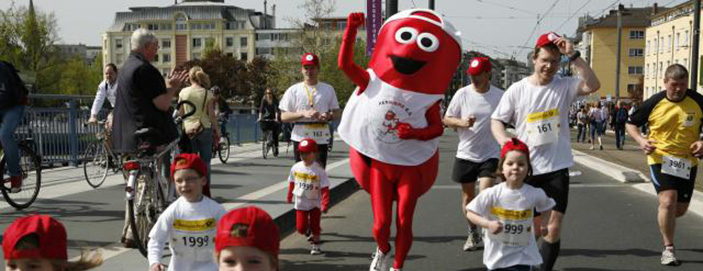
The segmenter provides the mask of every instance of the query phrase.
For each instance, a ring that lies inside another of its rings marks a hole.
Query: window
[[[641,66],[632,66],[628,67],[628,74],[633,75],[642,75],[643,73],[643,67]]]
[[[646,64],[645,74],[645,78],[649,78],[647,77],[649,76],[651,71],[650,66],[650,64]]]
[[[150,30],[154,31],[159,30],[159,24],[148,24],[147,27],[148,30]]]
[[[240,56],[240,60],[248,61],[248,53],[241,53]]]
[[[684,36],[684,46],[688,47],[690,43],[689,40],[689,30],[686,30]]]
[[[271,34],[267,33],[263,33],[261,34],[256,34],[256,40],[270,40],[271,38]]]
[[[632,57],[639,57],[643,56],[643,49],[637,48],[633,48],[629,49],[629,56]]]
[[[198,30],[202,29],[202,27],[203,27],[201,23],[191,23],[190,25],[191,29]]]
[[[155,54],[153,62],[159,62],[159,54]]]
[[[680,33],[676,33],[675,48],[678,50],[680,46]]]
[[[177,18],[176,16],[176,30],[186,30],[187,28],[186,20],[185,16],[181,15],[180,14]]]
[[[240,40],[240,47],[243,48],[247,48],[248,44],[248,40],[247,37],[241,37]]]
[[[269,47],[265,48],[256,48],[256,55],[262,55],[271,54],[271,48],[267,48]]]
[[[161,30],[172,30],[172,24],[168,23],[164,24],[161,24],[160,26]]]
[[[659,40],[659,51],[660,53],[664,52],[664,39],[662,36]]]
[[[229,30],[244,29],[245,23],[244,21],[230,21],[225,24],[225,29]]]
[[[119,49],[123,48],[123,44],[122,39],[116,39],[115,42],[115,48],[118,49]]]
[[[651,42],[649,39],[646,43],[646,50],[648,56],[651,52]]]
[[[192,60],[195,60],[200,59],[200,53],[193,53],[192,58]]]
[[[668,35],[667,38],[667,52],[670,52],[671,51],[672,43],[672,39],[671,35]]]
[[[209,22],[211,23],[204,23],[203,25],[203,29],[204,29],[208,30],[215,29],[215,23],[213,22]]]
[[[627,91],[630,92],[634,92],[637,88],[637,84],[628,84],[627,87]]]
[[[344,21],[338,21],[337,24],[336,29],[338,30],[342,30],[346,29],[346,23],[348,22]]]
[[[162,59],[163,63],[170,63],[171,59],[170,54],[163,54],[163,55]]]
[[[227,37],[226,40],[226,47],[232,47],[234,42],[234,38],[232,37]]]
[[[226,55],[229,57],[233,57],[233,53],[227,53]]]
[[[663,77],[663,62],[660,62],[658,68],[659,66],[659,74],[660,76],[658,77]]]
[[[631,30],[630,33],[630,39],[644,39],[645,35],[645,32],[642,30]]]
[[[164,49],[169,49],[171,47],[171,43],[170,39],[162,39],[162,44],[161,48]]]
[[[198,38],[193,38],[192,41],[192,47],[201,47],[202,45],[202,39]]]

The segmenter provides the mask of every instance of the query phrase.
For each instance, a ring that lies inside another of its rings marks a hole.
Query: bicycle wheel
[[[10,205],[19,210],[29,207],[37,198],[41,185],[41,163],[38,157],[30,147],[19,143],[20,161],[21,172],[23,177],[21,191],[16,193],[10,193],[10,183],[3,183],[2,192],[3,196]],[[6,157],[3,157],[0,168],[6,169]]]
[[[218,151],[218,155],[220,160],[222,163],[226,163],[229,157],[230,153],[230,140],[228,136],[227,135],[223,135],[222,139],[221,137],[220,147]]]
[[[262,149],[263,159],[267,159],[268,147],[268,137],[269,131],[265,131],[263,135],[262,145]]]
[[[103,142],[100,140],[91,143],[85,151],[82,158],[85,179],[92,188],[97,188],[103,184],[107,176],[109,170],[108,159],[108,155]]]
[[[140,172],[137,178],[136,187],[134,194],[134,198],[128,201],[128,209],[130,220],[130,226],[133,238],[141,254],[145,257],[147,256],[147,247],[149,239],[148,235],[158,219],[159,215],[162,213],[165,207],[164,198],[160,188],[154,187],[151,179],[146,177],[149,173]]]

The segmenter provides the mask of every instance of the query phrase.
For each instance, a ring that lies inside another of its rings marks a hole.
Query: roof
[[[654,7],[643,7],[639,8],[625,8],[622,18],[622,27],[649,27],[651,23],[651,17],[656,9],[656,14],[668,10],[668,8],[659,7],[655,9]],[[600,28],[613,28],[617,27],[617,9],[610,11],[608,14],[585,24],[583,29]]]
[[[204,1],[202,2],[184,2],[174,5],[163,7],[130,7],[130,11],[116,13],[114,24],[106,31],[123,31],[125,23],[130,23],[153,20],[155,21],[162,20],[173,20],[177,13],[184,13],[188,20],[215,20],[240,21],[249,20],[250,16],[255,15],[261,16],[264,14],[251,9],[246,9],[221,3]],[[267,16],[273,18],[269,13]]]

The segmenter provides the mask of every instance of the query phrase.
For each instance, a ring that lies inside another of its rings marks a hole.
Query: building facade
[[[180,3],[164,7],[133,7],[127,12],[117,12],[113,25],[103,34],[103,63],[115,63],[119,68],[128,57],[131,50],[130,38],[133,31],[139,28],[144,28],[154,32],[159,40],[159,49],[156,59],[152,64],[165,75],[174,67],[187,61],[200,58],[207,47],[218,47],[226,54],[242,60],[251,61],[256,54],[255,42],[257,29],[275,28],[275,21],[273,16],[252,10],[224,4],[224,0],[185,0]]]
[[[532,72],[530,68],[527,64],[518,61],[514,59],[498,59],[496,60],[502,67],[500,79],[500,85],[503,89],[507,90],[512,84],[521,80],[526,77],[530,76]]]
[[[664,73],[667,67],[673,64],[681,64],[690,71],[691,67],[692,51],[691,53],[693,26],[693,3],[689,1],[671,8],[670,10],[653,15],[651,19],[651,26],[646,29],[645,69],[644,84],[644,91],[643,95],[645,99],[664,89],[663,83]],[[696,89],[700,87],[698,87],[690,87]],[[700,75],[699,80],[700,85]]]
[[[620,71],[616,72],[617,61],[618,35],[617,23],[618,19],[618,10],[612,10],[601,18],[586,20],[580,29],[582,42],[580,46],[582,52],[600,81],[602,87],[598,92],[601,99],[613,99],[617,96],[621,99],[630,99],[630,92],[634,92],[643,85],[645,69],[645,32],[650,23],[650,15],[660,12],[655,3],[654,7],[632,8],[625,8],[621,6],[622,11],[621,22]],[[616,81],[619,76],[619,93],[616,94]]]

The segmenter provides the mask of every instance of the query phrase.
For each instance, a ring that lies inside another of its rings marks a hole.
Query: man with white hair
[[[144,128],[154,128],[158,130],[159,137],[153,139],[152,144],[161,145],[171,142],[178,137],[178,132],[170,113],[172,101],[182,87],[187,77],[186,70],[176,73],[172,72],[165,81],[160,72],[150,64],[154,59],[159,47],[158,41],[152,32],[142,29],[137,29],[131,36],[131,52],[118,77],[118,85],[114,112],[112,140],[115,153],[133,154],[137,149],[137,141],[134,135],[137,130]],[[126,216],[122,239],[124,247],[134,247],[135,244],[128,229],[128,221]]]

